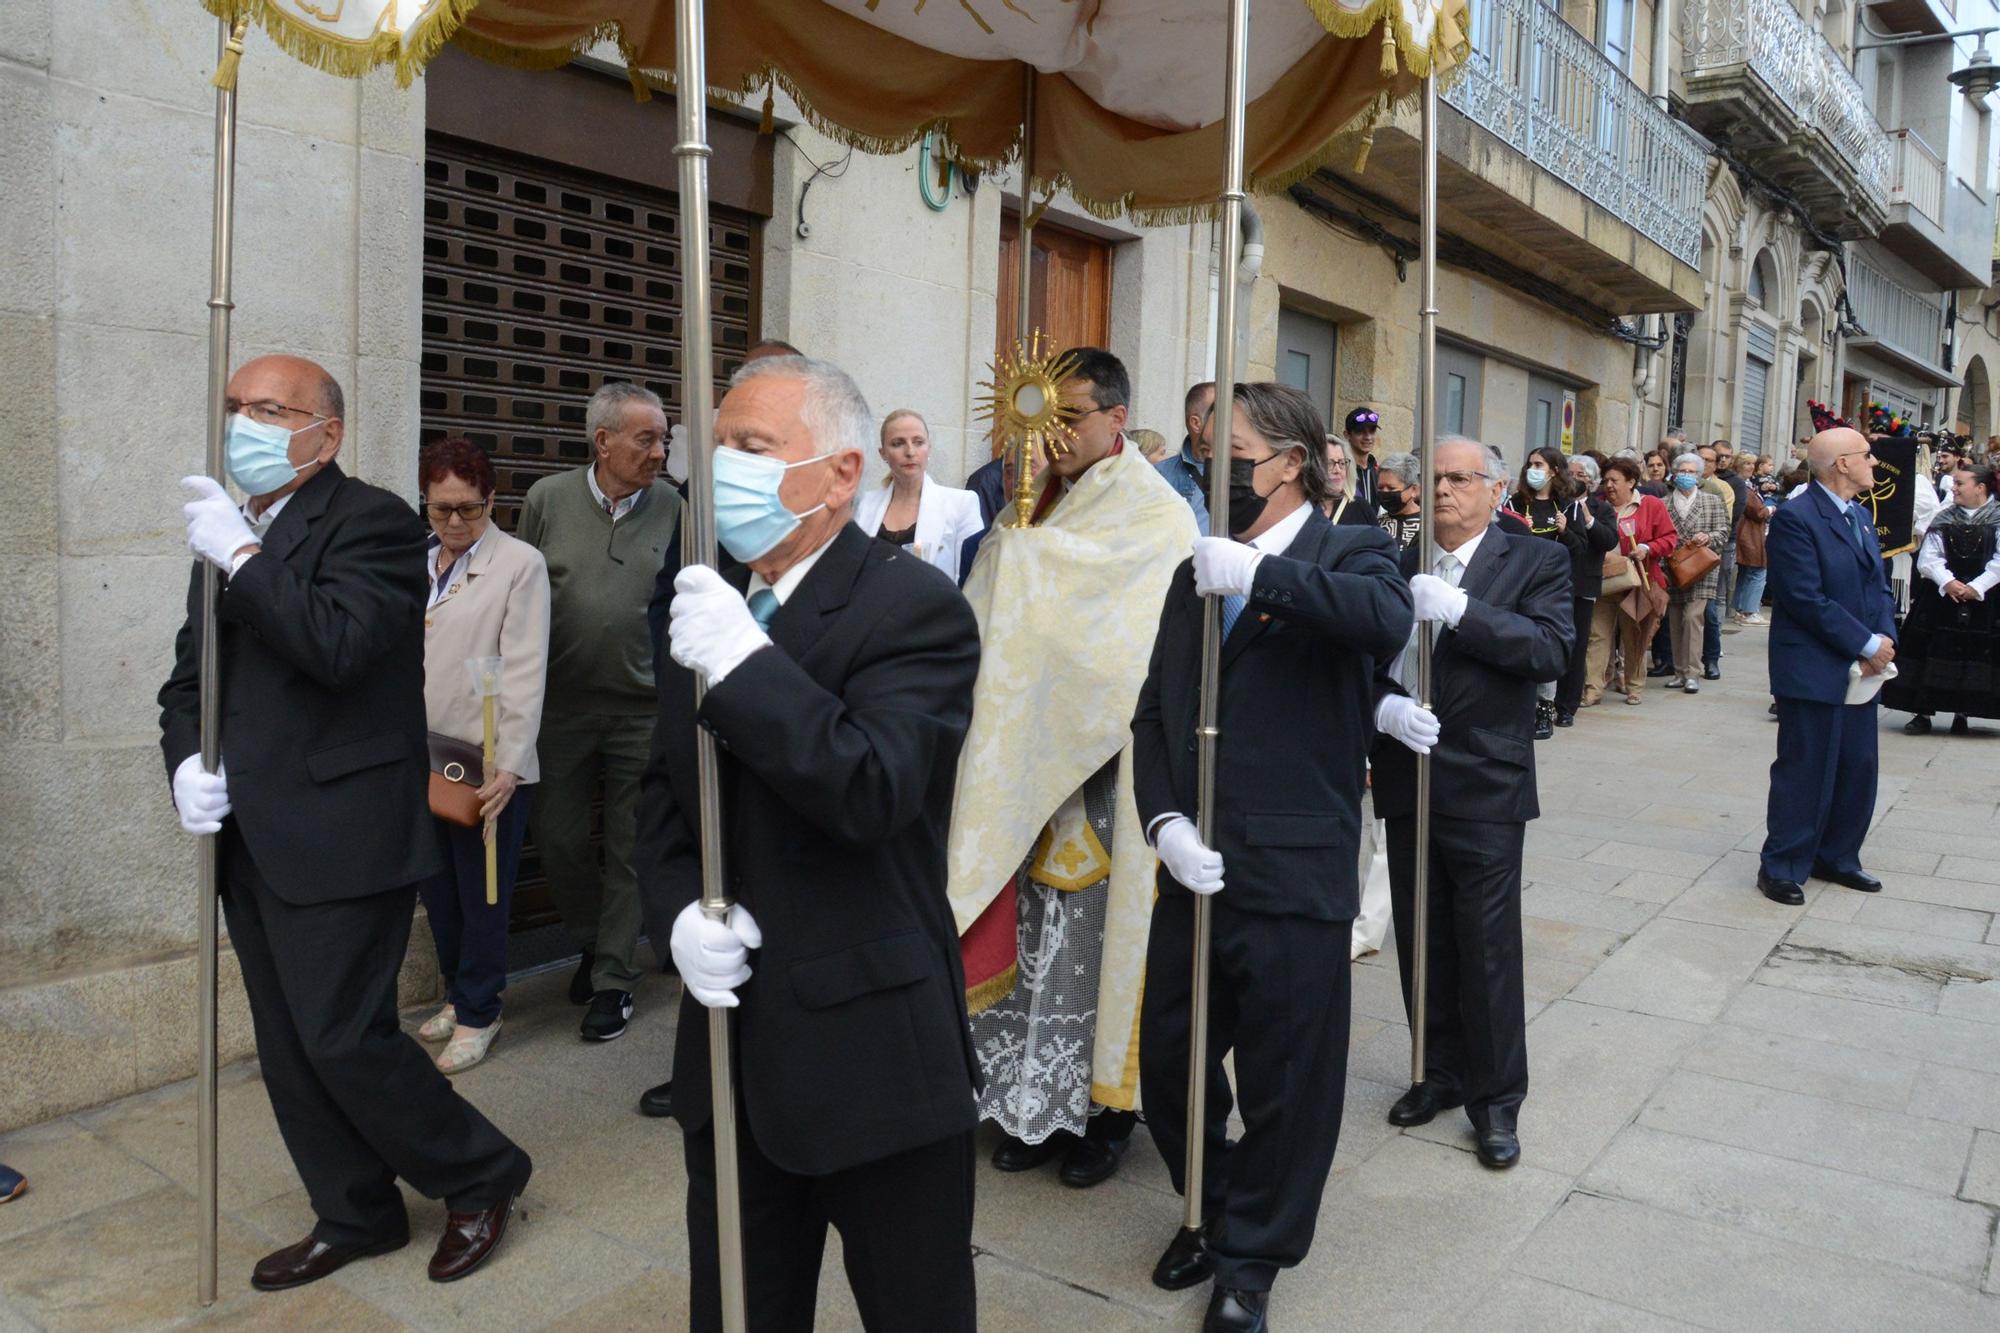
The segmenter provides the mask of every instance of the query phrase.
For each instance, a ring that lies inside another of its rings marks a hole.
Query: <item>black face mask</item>
[[[1377,496],[1382,511],[1391,516],[1397,516],[1405,511],[1407,504],[1407,491],[1398,490],[1394,492],[1378,491]]]
[[[1231,537],[1239,536],[1253,526],[1265,510],[1269,497],[1257,493],[1254,487],[1255,470],[1264,464],[1283,457],[1287,451],[1281,450],[1266,458],[1254,461],[1232,457],[1230,461],[1229,496],[1229,528]]]

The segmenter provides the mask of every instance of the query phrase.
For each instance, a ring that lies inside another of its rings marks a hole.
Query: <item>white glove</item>
[[[1467,608],[1468,598],[1464,591],[1431,574],[1416,574],[1410,581],[1416,621],[1440,622],[1450,627],[1456,627]]]
[[[1202,595],[1220,594],[1251,595],[1254,571],[1264,553],[1245,543],[1218,537],[1197,537],[1193,549],[1194,574],[1197,592]]]
[[[226,765],[219,760],[217,772],[210,774],[203,769],[199,752],[186,757],[175,771],[172,782],[173,796],[182,827],[187,833],[199,835],[219,833],[221,821],[233,811],[226,786]]]
[[[1428,754],[1441,735],[1441,726],[1435,714],[1408,696],[1390,693],[1378,705],[1375,716],[1376,729],[1398,741],[1416,754]]]
[[[1174,880],[1193,892],[1206,896],[1220,891],[1224,885],[1222,856],[1203,843],[1193,822],[1185,816],[1176,816],[1160,828],[1155,836],[1156,850]]]
[[[772,642],[757,625],[743,596],[730,586],[713,568],[697,564],[681,570],[675,580],[676,594],[670,604],[670,652],[674,662],[703,674],[710,685],[717,685],[751,653]]]
[[[258,545],[258,539],[238,508],[219,483],[204,475],[183,477],[180,485],[197,497],[183,506],[187,522],[187,540],[192,552],[227,573],[237,552],[247,546]]]
[[[739,1002],[733,991],[751,977],[747,951],[761,947],[761,932],[751,915],[740,904],[732,906],[724,923],[710,919],[698,901],[688,904],[678,915],[671,930],[670,953],[687,991],[706,1007],[736,1007]]]

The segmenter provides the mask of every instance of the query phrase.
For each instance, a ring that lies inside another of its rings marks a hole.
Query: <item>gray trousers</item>
[[[633,865],[637,799],[650,745],[653,717],[546,713],[536,746],[542,772],[531,817],[533,834],[554,902],[576,946],[595,955],[592,989],[633,991],[641,973],[634,956],[641,927],[641,911]],[[591,805],[601,785],[604,800],[602,864],[592,844]]]

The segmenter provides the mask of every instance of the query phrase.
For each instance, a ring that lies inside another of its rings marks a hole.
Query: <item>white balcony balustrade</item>
[[[1653,103],[1642,90],[1554,10],[1536,0],[1475,0],[1471,22],[1472,55],[1443,99],[1489,132],[1690,266],[1698,266],[1706,152],[1699,138]]]

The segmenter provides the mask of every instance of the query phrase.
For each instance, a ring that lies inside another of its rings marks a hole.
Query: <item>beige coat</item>
[[[452,584],[425,616],[426,670],[425,696],[428,726],[433,731],[478,745],[483,739],[482,704],[464,664],[470,658],[499,655],[504,661],[496,709],[497,765],[529,784],[539,779],[535,742],[541,725],[548,653],[550,589],[544,558],[538,550],[490,525],[464,569],[454,574]]]

